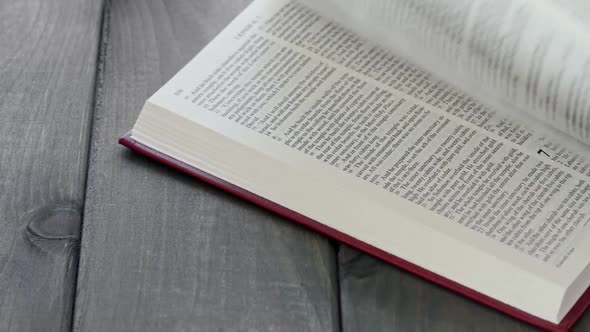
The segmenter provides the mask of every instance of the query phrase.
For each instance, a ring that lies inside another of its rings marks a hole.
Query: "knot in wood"
[[[32,237],[41,240],[53,240],[57,241],[61,240],[77,242],[80,238],[81,214],[79,209],[73,205],[65,204],[59,204],[61,205],[47,206],[35,210],[27,215],[26,229],[30,239]]]

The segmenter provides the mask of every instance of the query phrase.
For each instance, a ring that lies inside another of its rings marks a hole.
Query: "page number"
[[[537,153],[540,155],[547,155],[545,156],[550,157],[549,154],[542,149],[539,149]]]

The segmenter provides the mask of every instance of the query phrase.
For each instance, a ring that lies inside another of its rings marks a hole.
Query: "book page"
[[[590,237],[590,161],[567,147],[576,143],[528,128],[524,123],[509,120],[389,52],[356,36],[345,28],[323,18],[308,8],[291,1],[256,1],[263,10],[252,12],[229,32],[224,32],[148,101],[155,105],[170,110],[287,164],[294,164],[295,157],[282,157],[291,154],[307,160],[301,170],[312,174],[326,167],[355,181],[360,181],[377,195],[401,200],[439,217],[414,221],[433,227],[517,266],[555,276],[567,285],[588,263],[587,244]]]
[[[320,18],[317,14],[294,2],[289,2],[271,17],[250,27],[236,52],[230,55],[204,79],[175,92],[177,97],[187,99],[198,108],[210,111],[278,141],[285,145],[415,203],[436,212],[461,225],[542,261],[560,267],[575,249],[577,241],[586,239],[590,208],[590,164],[586,157],[569,151],[565,146],[516,122],[504,118],[392,54],[355,36],[344,28]]]
[[[300,0],[305,4],[397,54],[404,55],[413,62],[501,111],[506,107],[526,114],[590,144],[590,96],[590,29],[587,2],[571,0],[434,0]]]
[[[562,9],[567,12],[570,18],[575,18],[579,24],[585,24],[590,30],[590,2],[583,0],[553,0],[554,3]]]

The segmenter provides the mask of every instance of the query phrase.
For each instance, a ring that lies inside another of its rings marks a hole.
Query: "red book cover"
[[[348,235],[331,228],[285,207],[275,203],[214,176],[161,153],[134,140],[129,133],[119,138],[119,143],[134,151],[189,175],[266,209],[318,232],[378,258],[430,281],[497,310],[544,330],[558,332],[569,331],[590,305],[590,288],[587,289],[577,302],[559,324],[552,323],[513,307],[427,270],[410,262],[397,257]]]

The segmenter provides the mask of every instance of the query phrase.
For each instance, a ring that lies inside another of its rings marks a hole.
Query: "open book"
[[[559,1],[559,12],[543,1],[509,1],[309,0],[302,3],[286,0],[256,0],[215,39],[146,102],[132,131],[120,140],[122,144],[218,186],[337,239],[532,324],[551,330],[567,330],[582,314],[590,301],[590,149],[585,146],[590,128],[590,55],[582,21],[575,20],[584,8],[571,1]],[[551,26],[542,20],[547,14],[557,17]]]

